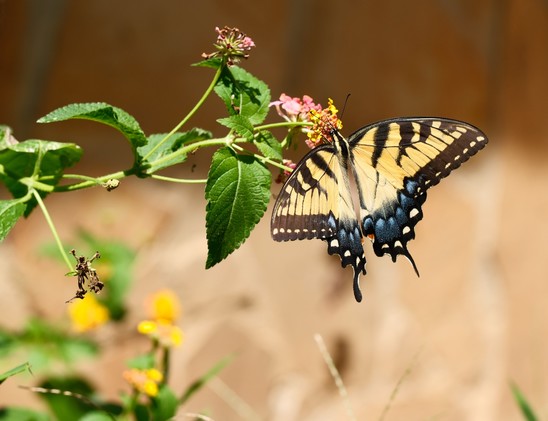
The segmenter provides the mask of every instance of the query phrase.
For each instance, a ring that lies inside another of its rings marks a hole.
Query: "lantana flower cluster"
[[[161,290],[151,296],[147,302],[147,306],[150,319],[140,322],[137,329],[140,333],[148,336],[159,345],[164,348],[176,347],[182,344],[184,336],[182,330],[174,324],[179,314],[180,310],[179,302],[175,294],[169,290]]]
[[[325,109],[319,104],[315,103],[312,97],[305,95],[301,98],[297,97],[292,97],[283,93],[281,93],[279,100],[271,102],[270,106],[275,108],[279,116],[289,122],[311,123],[302,126],[301,130],[307,134],[305,141],[308,147],[312,149],[323,143],[329,142],[333,141],[332,135],[333,131],[342,129],[342,121],[337,117],[338,110],[334,105],[332,99],[328,99],[328,105]],[[277,177],[276,182],[282,183],[292,171],[285,170]],[[282,164],[292,170],[296,169],[296,164],[289,160],[283,159]]]
[[[203,53],[202,57],[206,59],[210,59],[218,57],[226,60],[226,62],[229,66],[236,64],[241,61],[242,58],[246,60],[249,56],[249,52],[255,45],[254,41],[244,33],[237,28],[233,28],[226,26],[221,29],[217,27],[215,29],[218,35],[216,43],[213,44],[217,51],[210,53]]]

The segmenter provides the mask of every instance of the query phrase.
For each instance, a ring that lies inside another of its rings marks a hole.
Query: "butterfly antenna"
[[[341,115],[340,119],[342,120],[343,115],[344,115],[347,104],[351,94],[349,92],[346,96],[343,106],[342,110],[341,111]]]

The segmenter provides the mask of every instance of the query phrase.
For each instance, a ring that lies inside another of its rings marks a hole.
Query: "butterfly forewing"
[[[365,258],[362,243],[362,234],[353,204],[348,177],[348,155],[341,153],[341,148],[347,147],[339,142],[346,142],[340,137],[338,142],[313,149],[304,157],[285,183],[274,206],[271,222],[272,238],[277,241],[318,238],[328,242],[328,254],[339,254],[343,268],[350,264],[354,271],[354,291],[356,299],[360,302],[362,297],[359,288],[359,273],[365,273]]]
[[[385,121],[360,129],[349,138],[353,154],[352,162],[360,197],[360,216],[363,233],[373,240],[374,251],[377,255],[390,254],[394,261],[400,253],[410,260],[418,275],[416,266],[407,248],[407,242],[415,237],[414,227],[423,217],[421,206],[426,199],[426,190],[437,183],[482,148],[488,140],[483,133],[469,124],[453,120],[426,118],[405,118]]]
[[[338,220],[340,216],[339,202],[333,199],[339,196],[339,182],[343,180],[340,166],[336,157],[334,149],[330,144],[311,150],[292,173],[284,185],[275,204],[271,221],[272,236],[275,241],[283,241],[318,238],[322,239],[333,236],[336,232]]]

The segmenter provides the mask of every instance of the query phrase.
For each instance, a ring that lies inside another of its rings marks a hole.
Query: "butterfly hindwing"
[[[418,275],[417,268],[407,248],[407,242],[415,237],[414,227],[423,217],[421,206],[426,201],[426,190],[437,183],[482,148],[488,140],[483,133],[469,124],[454,120],[431,118],[404,118],[384,121],[361,129],[350,136],[349,141],[352,152],[352,161],[360,198],[360,218],[364,235],[372,239],[375,253],[379,256],[389,254],[394,262],[399,254],[408,257]]]
[[[359,274],[364,273],[366,262],[363,249],[361,229],[353,205],[347,173],[347,162],[342,154],[338,152],[335,145],[327,144],[313,149],[304,157],[285,183],[274,206],[271,222],[271,229],[273,240],[281,241],[319,238],[328,242],[328,253],[340,255],[342,266],[352,265],[354,272],[354,290],[357,301],[361,301],[361,294],[359,290]]]

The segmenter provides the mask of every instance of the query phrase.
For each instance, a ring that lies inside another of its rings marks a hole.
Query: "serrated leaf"
[[[223,69],[221,76],[215,88],[215,92],[224,102],[230,115],[237,115],[239,114],[248,118],[252,125],[256,125],[262,123],[268,113],[269,104],[271,99],[269,88],[265,83],[243,69],[235,66]]]
[[[282,161],[283,158],[282,147],[280,143],[271,132],[264,130],[259,132],[255,138],[254,142],[257,147],[262,154],[266,157],[275,160]]]
[[[4,240],[7,235],[10,231],[15,225],[17,221],[24,213],[26,208],[26,204],[21,202],[17,200],[2,200],[0,203],[0,242]]]
[[[0,173],[0,178],[15,198],[23,197],[28,193],[28,187],[19,181],[24,178],[32,177],[45,184],[56,186],[64,170],[78,162],[82,154],[80,147],[71,143],[63,143],[41,140],[26,140],[26,141],[13,144],[8,146],[4,149],[0,149],[0,166],[4,168]],[[28,201],[25,216],[29,214],[37,203],[34,198]],[[40,191],[42,197],[46,196],[46,192]]]
[[[146,144],[146,137],[135,118],[131,115],[122,109],[103,102],[95,103],[80,103],[72,104],[56,109],[38,120],[38,123],[47,123],[63,121],[73,119],[81,119],[94,121],[111,126],[119,131],[130,141],[133,150]]]
[[[241,115],[231,115],[233,116],[218,119],[217,122],[237,132],[241,136],[249,141],[253,141],[253,126],[248,118]]]
[[[253,157],[245,155],[239,155],[227,147],[218,150],[213,157],[206,186],[205,195],[207,201],[206,212],[206,233],[208,244],[208,253],[206,268],[214,266],[243,244],[266,210],[270,197],[271,174],[265,166]]]
[[[147,167],[146,172],[150,174],[162,169],[185,161],[188,155],[184,154],[176,155],[171,159],[157,163],[154,162],[176,151],[186,144],[193,141],[212,139],[212,132],[198,128],[193,128],[187,132],[177,133],[173,134],[165,143],[155,150],[154,149],[165,137],[168,134],[154,134],[149,136],[147,144],[137,149],[137,153],[141,161],[146,157],[146,161],[142,161],[142,165]],[[150,151],[154,152],[147,157]]]

